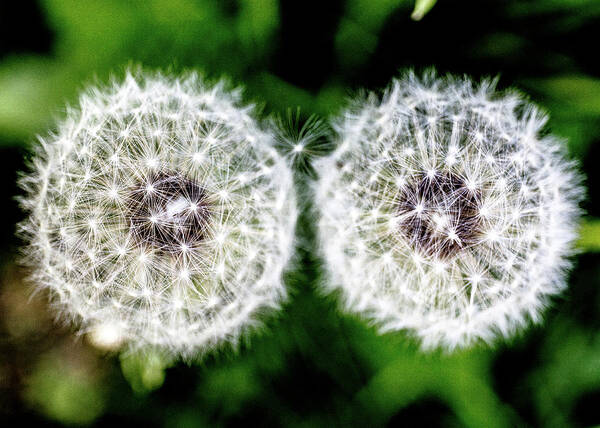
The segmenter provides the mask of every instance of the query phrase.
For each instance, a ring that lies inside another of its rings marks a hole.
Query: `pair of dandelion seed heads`
[[[21,200],[30,217],[20,227],[29,244],[26,251],[37,284],[50,292],[61,311],[88,331],[98,331],[137,347],[157,347],[177,355],[190,356],[224,342],[236,342],[245,329],[256,324],[259,310],[277,307],[286,295],[281,276],[292,254],[297,210],[290,161],[276,151],[275,131],[259,126],[250,107],[241,104],[239,91],[225,89],[224,84],[208,85],[194,73],[182,78],[137,73],[101,89],[92,89],[81,96],[79,108],[70,110],[55,134],[40,141],[30,172],[20,181],[27,194]],[[453,348],[510,334],[529,319],[537,320],[547,298],[563,289],[581,192],[573,166],[564,159],[562,144],[551,136],[540,137],[546,118],[516,93],[497,96],[490,81],[475,86],[469,79],[408,74],[392,83],[381,100],[374,95],[354,102],[334,124],[338,147],[332,154],[316,161],[314,189],[319,244],[327,272],[324,290],[339,290],[346,309],[365,314],[384,330],[408,330],[421,338],[424,346]],[[292,141],[292,158],[298,158],[299,141]]]

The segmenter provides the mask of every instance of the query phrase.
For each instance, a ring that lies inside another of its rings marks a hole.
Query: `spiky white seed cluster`
[[[291,170],[273,148],[274,136],[261,130],[251,115],[252,107],[240,105],[240,91],[227,91],[222,82],[211,87],[194,73],[181,78],[139,72],[104,88],[93,88],[80,97],[80,108],[70,109],[55,135],[42,140],[29,174],[20,181],[27,194],[21,201],[30,216],[20,227],[29,241],[27,252],[38,285],[51,291],[62,311],[80,322],[84,331],[109,333],[110,343],[128,342],[131,347],[158,347],[175,355],[192,356],[224,341],[234,342],[246,326],[256,324],[256,311],[277,306],[285,294],[281,274],[291,255],[296,212]]]
[[[547,118],[517,93],[495,94],[494,82],[486,81],[478,85],[466,78],[438,78],[432,71],[421,78],[409,73],[392,83],[381,101],[374,95],[354,103],[335,124],[339,148],[316,165],[321,179],[316,183],[316,205],[320,213],[318,233],[330,280],[324,285],[329,291],[340,290],[347,309],[368,315],[383,331],[406,330],[421,338],[423,348],[441,347],[450,349],[469,345],[478,340],[490,342],[497,336],[508,336],[529,319],[537,321],[549,297],[563,290],[571,244],[576,235],[575,227],[582,190],[572,164],[564,159],[560,140],[540,134]]]

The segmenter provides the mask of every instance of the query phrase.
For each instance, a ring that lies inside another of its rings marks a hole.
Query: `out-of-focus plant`
[[[64,348],[59,352],[52,353],[42,356],[33,369],[27,380],[27,386],[25,392],[25,398],[29,405],[35,408],[52,419],[68,424],[88,424],[98,417],[105,409],[107,398],[107,390],[103,385],[105,374],[95,365],[95,360],[88,351],[72,345]]]

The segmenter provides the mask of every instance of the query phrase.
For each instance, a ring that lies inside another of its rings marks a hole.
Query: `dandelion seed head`
[[[294,111],[290,109],[286,115],[277,117],[272,121],[272,125],[276,131],[277,146],[285,156],[289,163],[295,170],[312,175],[311,159],[317,156],[321,155],[329,150],[330,140],[329,138],[330,130],[327,124],[315,116],[309,116],[305,121],[301,117],[299,108]]]
[[[457,348],[510,335],[529,320],[537,320],[549,297],[565,288],[565,272],[569,268],[582,190],[573,164],[565,159],[562,142],[542,132],[547,118],[516,93],[496,93],[493,82],[474,83],[467,78],[439,77],[432,71],[420,77],[410,73],[392,83],[381,99],[374,95],[354,102],[333,125],[339,142],[337,150],[315,163],[319,178],[315,185],[320,247],[327,266],[328,279],[324,286],[331,291],[340,290],[346,309],[366,315],[384,331],[405,330],[420,338],[424,347]]]
[[[125,343],[131,348],[156,347],[174,356],[193,357],[223,342],[235,343],[247,326],[257,325],[256,313],[264,308],[274,308],[286,296],[281,274],[291,255],[296,214],[292,175],[287,163],[273,148],[276,137],[262,129],[252,117],[252,107],[242,105],[239,90],[227,90],[223,82],[210,85],[193,73],[181,78],[138,72],[106,87],[92,88],[80,97],[80,109],[70,109],[67,118],[59,124],[56,134],[42,139],[29,171],[20,182],[25,194],[20,203],[30,216],[19,227],[28,244],[26,254],[36,285],[49,290],[58,308],[101,344]],[[230,233],[243,223],[246,233]]]

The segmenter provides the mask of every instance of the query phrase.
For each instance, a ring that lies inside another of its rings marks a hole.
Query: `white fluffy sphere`
[[[462,348],[480,339],[490,343],[496,336],[507,336],[528,320],[537,320],[549,297],[565,288],[565,270],[571,265],[566,257],[571,255],[582,190],[572,164],[565,160],[561,141],[541,133],[547,118],[517,93],[496,94],[492,81],[475,84],[466,78],[438,78],[432,71],[421,78],[410,73],[393,82],[380,101],[374,94],[355,102],[336,122],[338,149],[318,162],[319,179],[315,188],[319,238],[329,280],[324,285],[329,291],[340,290],[346,308],[366,315],[384,330],[406,330],[421,338],[424,347]]]
[[[208,85],[194,73],[181,78],[139,72],[107,87],[89,89],[80,99],[80,108],[68,110],[55,135],[41,140],[30,171],[20,182],[26,193],[21,202],[30,216],[20,227],[29,244],[26,250],[37,285],[50,291],[60,309],[87,331],[110,331],[111,342],[127,342],[131,348],[155,346],[176,356],[192,356],[224,341],[235,342],[245,327],[255,324],[257,311],[276,307],[286,295],[281,276],[292,252],[296,212],[292,175],[286,163],[273,148],[273,135],[261,130],[251,115],[251,107],[241,105],[239,91],[227,91],[222,83]]]

